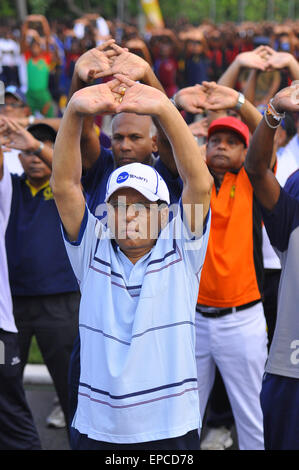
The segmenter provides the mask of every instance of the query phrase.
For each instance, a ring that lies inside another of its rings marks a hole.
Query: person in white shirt
[[[200,276],[208,240],[210,221],[209,208],[212,179],[194,138],[183,118],[170,101],[161,91],[116,74],[115,79],[106,83],[81,89],[72,96],[62,120],[55,144],[51,182],[52,189],[64,229],[65,245],[82,293],[79,317],[81,349],[81,369],[77,408],[71,429],[72,449],[166,449],[199,449],[198,427],[200,420],[195,353],[195,308]],[[108,229],[88,211],[81,187],[81,163],[80,140],[83,120],[87,115],[107,113],[130,112],[155,116],[163,128],[173,148],[176,164],[184,186],[180,205],[168,223],[169,194],[166,184],[154,168],[138,163],[123,166],[112,173],[107,183]],[[152,224],[153,217],[157,223]]]
[[[3,37],[0,38],[0,63],[2,67],[2,73],[1,78],[6,86],[12,85],[19,86],[20,81],[19,76],[20,56],[21,58],[20,50],[20,46],[13,36],[13,34],[7,29]]]
[[[0,450],[41,450],[41,445],[33,420],[32,415],[27,403],[23,387],[21,362],[19,356],[19,349],[17,331],[13,315],[12,302],[9,283],[7,261],[5,245],[5,234],[9,218],[12,194],[12,183],[10,174],[7,167],[3,162],[3,153],[0,146]]]

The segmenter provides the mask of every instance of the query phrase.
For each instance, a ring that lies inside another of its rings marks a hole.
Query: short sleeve
[[[280,195],[277,203],[273,210],[269,211],[262,207],[261,206],[263,221],[272,246],[281,252],[284,252],[288,247],[289,239],[292,232],[299,224],[299,200],[286,192],[285,189],[281,188]]]
[[[63,237],[67,253],[73,270],[79,284],[81,286],[84,281],[90,263],[91,255],[102,232],[102,224],[91,214],[86,206],[77,241],[70,241],[62,225],[62,229]]]

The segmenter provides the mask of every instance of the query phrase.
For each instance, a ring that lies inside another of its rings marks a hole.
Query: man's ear
[[[25,106],[25,116],[28,117],[32,114],[31,111],[30,107],[29,106]]]
[[[152,136],[152,152],[157,152],[158,150],[157,139],[157,135],[153,135],[155,136]]]
[[[247,148],[244,144],[244,148],[242,154],[242,160],[244,164],[246,156],[246,155],[248,151],[248,146]]]

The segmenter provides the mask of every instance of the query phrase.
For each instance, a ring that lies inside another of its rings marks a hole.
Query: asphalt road
[[[51,413],[55,396],[53,386],[49,385],[25,385],[25,390],[27,399],[32,412],[42,445],[43,450],[70,450],[67,433],[65,428],[61,429],[51,428],[47,426],[46,421],[47,416]]]
[[[70,450],[66,429],[49,428],[46,423],[46,419],[52,410],[55,393],[52,385],[25,385],[26,396],[34,418],[38,431],[42,445],[43,450]],[[232,435],[234,443],[232,447],[228,450],[236,450],[238,449],[235,429],[233,429]],[[204,437],[206,430],[203,426],[202,437]]]

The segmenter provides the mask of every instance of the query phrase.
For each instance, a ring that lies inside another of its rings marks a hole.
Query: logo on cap
[[[127,172],[122,172],[117,178],[116,182],[119,184],[122,183],[128,179],[129,175]]]

